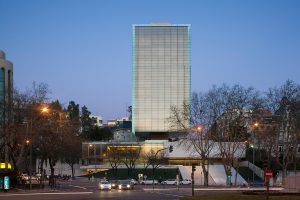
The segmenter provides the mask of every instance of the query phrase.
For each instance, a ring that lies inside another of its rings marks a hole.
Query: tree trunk
[[[21,146],[21,149],[18,157],[17,158],[16,165],[19,166],[20,166],[24,159],[24,154],[23,156],[24,152],[24,148],[25,146],[23,143]]]
[[[44,158],[41,158],[39,169],[41,176],[43,174],[43,170]]]
[[[72,178],[73,180],[74,176],[74,164],[73,163],[69,166],[71,166]]]
[[[235,176],[235,180],[234,185],[237,186],[237,179],[238,173],[239,165],[238,163],[236,170]]]
[[[207,169],[206,170],[205,165],[202,165],[202,169],[204,178],[204,184],[203,182],[204,186],[209,186],[209,173]]]
[[[226,181],[227,185],[231,185],[231,175],[232,177],[231,170],[231,166],[227,165],[225,167],[224,165],[226,176]]]
[[[285,179],[287,174],[287,168],[284,164],[282,167],[282,183]]]
[[[54,167],[55,163],[54,163],[52,158],[50,156],[49,161],[49,163],[51,172],[51,176],[54,176]]]
[[[53,161],[51,157],[49,157],[49,162],[51,174],[49,180],[49,186],[54,187],[55,185],[54,170],[54,165]]]
[[[11,159],[13,166],[13,170],[17,172],[19,171],[18,168],[17,162],[16,161],[14,157],[12,156],[11,155]]]

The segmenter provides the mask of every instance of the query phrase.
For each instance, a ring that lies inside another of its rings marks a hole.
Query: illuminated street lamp
[[[202,126],[200,124],[197,128],[197,131],[200,131],[198,132],[202,131]]]
[[[30,130],[29,135],[30,133],[30,139],[28,139],[25,141],[28,146],[30,143],[30,155],[29,170],[29,188],[32,189],[32,143],[34,142],[30,142],[30,140],[33,141],[32,136],[32,126],[33,120],[31,117],[30,122]],[[41,113],[49,112],[48,111],[48,107],[44,106],[41,109]],[[27,134],[28,132],[28,122],[27,124]],[[38,118],[38,117],[39,116],[35,117]]]
[[[253,166],[256,164],[255,163],[255,152],[254,148],[255,136],[255,130],[253,130],[253,140],[251,145],[250,146],[252,149],[253,156],[252,154],[253,158]],[[255,177],[254,171],[254,167],[253,167],[252,171],[252,180],[253,182],[252,183],[254,188],[254,175]],[[259,127],[259,123],[257,122],[256,123],[255,121],[254,126],[256,129]]]
[[[42,113],[48,113],[49,112],[49,108],[47,107],[43,107],[41,110]]]

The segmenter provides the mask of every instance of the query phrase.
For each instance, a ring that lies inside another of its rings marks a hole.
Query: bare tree
[[[211,133],[210,128],[212,124],[212,119],[209,115],[207,107],[206,96],[200,93],[200,94],[193,93],[192,99],[190,104],[184,101],[181,108],[173,106],[171,108],[171,115],[169,119],[171,130],[181,131],[187,133],[186,137],[180,139],[179,145],[186,147],[186,151],[193,153],[197,153],[203,161],[201,166],[204,176],[204,185],[208,187],[208,179],[209,175],[208,168],[204,164],[205,162],[209,163],[209,155],[213,147],[214,143],[211,139]]]
[[[277,144],[277,137],[279,133],[280,129],[279,128],[280,124],[280,120],[279,116],[273,116],[269,114],[267,122],[265,122],[264,117],[264,116],[258,121],[259,125],[256,129],[257,135],[256,133],[255,139],[256,137],[256,143],[258,151],[258,155],[255,157],[259,160],[267,165],[264,167],[272,168],[272,163],[274,163],[274,153],[277,147],[276,142]]]
[[[282,101],[282,106],[279,111],[281,116],[280,130],[277,135],[277,137],[276,146],[274,150],[276,158],[277,164],[281,166],[283,172],[282,175],[283,180],[286,176],[288,167],[294,163],[298,144],[299,142],[299,132],[297,129],[297,119],[295,109],[293,104],[286,99],[284,98]]]
[[[296,165],[297,160],[295,156],[296,156],[297,147],[299,143],[299,121],[298,123],[299,115],[299,109],[297,106],[299,102],[300,96],[300,85],[288,79],[281,87],[277,88],[278,87],[270,88],[266,95],[265,101],[268,107],[275,115],[279,115],[281,119],[279,129],[276,133],[274,153],[277,163],[282,169],[283,172],[282,175],[283,180],[286,176],[288,167],[293,164]]]
[[[210,153],[216,143],[218,147],[224,166],[227,175],[231,177],[231,168],[234,164],[234,159],[239,152],[244,149],[245,132],[245,128],[247,124],[246,111],[254,107],[258,107],[261,102],[258,92],[251,87],[245,88],[239,85],[235,85],[231,87],[224,84],[220,87],[212,86],[214,87],[204,94],[193,94],[190,105],[184,103],[181,109],[173,107],[171,109],[172,116],[170,117],[171,127],[183,130],[190,133],[185,139],[198,154],[203,160],[207,160],[209,164]],[[208,172],[205,166],[202,164],[202,169],[204,173],[205,185],[208,185]],[[201,132],[197,131],[197,127],[202,127]]]
[[[162,163],[166,162],[163,151],[168,148],[164,148],[166,149],[161,149],[154,151],[156,150],[152,149],[147,153],[146,152],[145,156],[147,160],[147,166],[151,166],[152,168],[152,178],[153,182],[152,184],[154,188],[155,171],[159,168],[159,167]]]
[[[107,153],[107,157],[108,161],[110,163],[111,169],[112,167],[114,177],[118,176],[117,175],[118,166],[120,165],[120,151],[116,145],[112,144],[108,149]]]
[[[120,160],[127,168],[128,172],[128,176],[132,176],[133,171],[134,171],[137,159],[140,157],[141,150],[141,146],[138,144],[139,145],[134,145],[123,147],[125,148],[120,149],[121,157],[120,155]]]
[[[6,129],[9,133],[9,140],[7,140],[6,144],[9,149],[9,158],[12,164],[13,168],[16,172],[25,170],[25,166],[24,164],[26,151],[29,149],[26,140],[32,145],[34,141],[33,138],[38,134],[37,130],[37,126],[41,119],[41,113],[40,108],[48,99],[47,95],[50,93],[47,85],[43,83],[38,84],[34,82],[31,88],[24,92],[14,89],[13,102],[11,106],[9,107],[10,111],[8,112],[12,113],[12,119]]]
[[[82,151],[81,146],[82,140],[78,135],[74,134],[74,127],[66,127],[65,125],[64,130],[64,137],[63,141],[64,145],[63,144],[62,160],[63,162],[68,164],[70,166],[72,174],[72,178],[74,178],[74,165],[79,163],[79,161],[81,157],[81,153]]]

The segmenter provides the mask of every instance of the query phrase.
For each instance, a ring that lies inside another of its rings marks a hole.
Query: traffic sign
[[[269,179],[273,177],[273,173],[272,169],[265,169],[264,173],[265,177],[265,178]]]

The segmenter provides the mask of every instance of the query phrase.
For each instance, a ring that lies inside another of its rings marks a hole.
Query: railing
[[[252,163],[248,161],[242,161],[241,163],[240,161],[240,166],[245,167],[249,167],[249,169],[250,169],[258,176],[263,180],[264,180],[264,172],[263,170]]]

